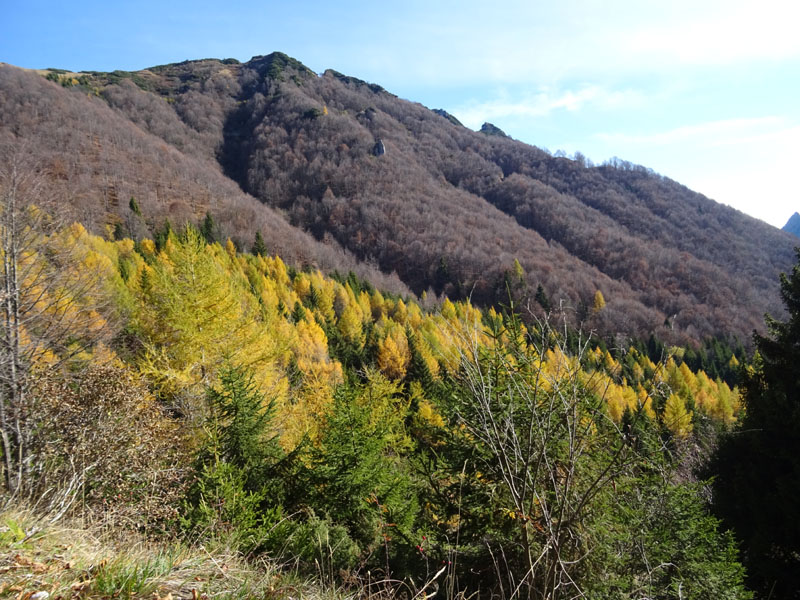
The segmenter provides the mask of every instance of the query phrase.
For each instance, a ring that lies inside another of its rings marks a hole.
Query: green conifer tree
[[[142,217],[142,213],[140,208],[134,196],[130,197],[129,206],[131,212],[140,217]]]
[[[276,434],[270,432],[269,428],[275,413],[275,402],[267,401],[257,389],[252,373],[242,367],[226,366],[220,373],[220,386],[208,388],[207,399],[214,418],[218,419],[219,426],[217,451],[221,459],[243,470],[247,477],[250,489],[254,491],[264,487],[266,469],[281,458],[282,453]]]
[[[195,465],[196,477],[187,494],[182,522],[185,527],[210,534],[223,533],[227,540],[238,544],[242,550],[251,551],[264,544],[269,544],[271,536],[283,521],[282,512],[285,474],[280,472],[286,458],[271,427],[275,409],[273,403],[266,400],[256,387],[252,372],[243,367],[228,365],[221,370],[219,386],[206,388],[209,416],[205,424],[206,440],[197,457]]]
[[[779,321],[767,316],[768,336],[754,335],[758,352],[754,366],[744,371],[744,392],[745,415],[738,430],[722,441],[713,467],[717,472],[714,496],[716,507],[726,523],[734,528],[742,543],[746,566],[753,586],[772,599],[795,598],[800,586],[800,426],[800,278],[800,249],[796,249],[799,263],[793,268],[791,277],[781,274],[781,294],[789,315],[787,321]]]
[[[200,231],[207,243],[212,244],[217,240],[216,229],[216,225],[210,213],[206,213],[206,215],[200,228]]]
[[[156,250],[161,251],[165,247],[166,243],[169,238],[173,233],[173,229],[171,223],[167,218],[164,222],[161,228],[157,230],[155,234],[154,239]]]
[[[541,284],[538,284],[536,292],[534,298],[539,305],[547,312],[550,312],[552,308],[550,301],[545,292]]]
[[[260,231],[256,231],[254,242],[252,249],[253,255],[260,256],[264,257],[268,255],[268,250],[262,235]]]

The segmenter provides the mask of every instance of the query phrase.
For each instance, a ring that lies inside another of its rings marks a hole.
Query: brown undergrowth
[[[0,600],[89,600],[112,599],[183,600],[231,600],[256,598],[274,600],[351,600],[368,598],[372,600],[421,600],[431,596],[435,585],[427,585],[417,591],[389,580],[353,580],[346,584],[326,582],[326,578],[318,578],[301,575],[289,565],[265,558],[250,560],[218,541],[211,545],[189,546],[179,542],[151,542],[128,532],[64,521],[53,523],[27,509],[13,508],[0,511]]]

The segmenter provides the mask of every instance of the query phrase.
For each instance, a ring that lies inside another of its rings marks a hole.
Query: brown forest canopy
[[[256,231],[262,231],[271,250],[298,264],[311,263],[324,269],[355,270],[391,291],[469,296],[478,303],[503,302],[511,292],[518,300],[546,297],[552,307],[564,307],[579,321],[605,334],[640,335],[653,332],[673,342],[697,341],[708,335],[731,334],[746,340],[763,323],[763,313],[781,314],[776,275],[793,264],[792,236],[640,167],[618,160],[596,168],[504,137],[471,131],[447,115],[401,99],[375,85],[329,70],[319,76],[292,58],[276,53],[247,61],[206,59],[130,72],[68,74],[0,67],[0,145],[13,148],[25,145],[46,172],[49,189],[83,221],[99,229],[121,225],[134,237],[170,218],[175,224],[212,214],[219,234],[249,248]],[[131,214],[128,199],[135,196],[143,216]],[[599,290],[606,304],[598,310],[593,302]]]

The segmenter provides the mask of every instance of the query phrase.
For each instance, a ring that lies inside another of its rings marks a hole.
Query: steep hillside
[[[256,231],[262,231],[269,250],[279,254],[292,264],[317,266],[326,270],[354,271],[397,293],[408,293],[408,289],[395,277],[390,277],[358,260],[331,239],[324,244],[289,224],[281,214],[243,192],[238,185],[224,175],[213,156],[196,151],[202,144],[195,142],[190,153],[179,140],[156,136],[141,124],[124,117],[95,89],[57,85],[35,73],[0,64],[0,165],[5,172],[16,167],[37,190],[41,203],[55,205],[54,212],[65,219],[75,219],[101,233],[120,225],[125,234],[138,238],[156,231],[167,219],[179,226],[187,221],[198,222],[209,212],[216,223],[214,235],[222,240],[230,236],[243,248],[251,248]],[[148,94],[140,94],[135,97],[150,129],[156,129],[165,115],[158,111],[168,104]],[[142,214],[137,216],[128,207],[134,197]],[[107,90],[109,96],[125,88],[124,84]],[[165,114],[177,120],[170,108]]]
[[[318,76],[294,59],[277,53],[243,63],[209,59],[162,66],[134,73],[37,74],[4,67],[0,79],[4,98],[0,123],[6,140],[26,140],[48,161],[64,195],[97,224],[108,211],[125,217],[125,202],[115,208],[113,198],[145,198],[145,214],[198,219],[209,210],[229,235],[250,241],[256,227],[279,241],[273,249],[328,266],[319,256],[339,247],[386,273],[394,272],[415,292],[432,291],[484,303],[507,300],[508,288],[523,303],[541,290],[531,308],[562,307],[578,322],[607,334],[643,334],[655,331],[661,337],[679,343],[725,332],[747,339],[753,329],[761,328],[763,312],[781,314],[776,274],[792,265],[791,236],[644,169],[621,161],[594,168],[506,138],[489,126],[475,133],[443,113],[398,98],[378,86],[329,70]],[[255,198],[285,215],[292,224],[326,243],[323,247],[289,227],[279,214],[257,205]],[[606,305],[595,304],[598,290]]]

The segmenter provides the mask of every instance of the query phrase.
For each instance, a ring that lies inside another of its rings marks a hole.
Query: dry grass
[[[337,588],[323,587],[267,560],[249,562],[226,548],[187,547],[179,543],[154,544],[129,536],[123,540],[107,532],[89,530],[62,524],[50,525],[27,510],[0,512],[0,599],[35,600],[122,598],[147,598],[151,600],[262,598],[287,599],[313,598],[341,600],[363,595]]]
[[[444,568],[419,589],[404,582],[377,578],[351,578],[346,584],[319,573],[318,577],[302,576],[296,569],[269,559],[248,560],[218,541],[214,546],[188,546],[179,542],[152,543],[131,533],[64,522],[54,524],[29,509],[0,509],[0,600],[68,600],[131,599],[166,600],[236,600],[240,599],[303,600],[430,600],[439,588],[436,580],[443,574]],[[459,593],[455,600],[470,600]]]

